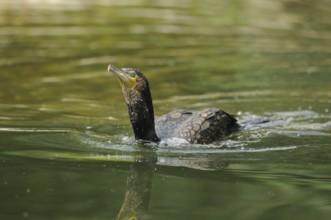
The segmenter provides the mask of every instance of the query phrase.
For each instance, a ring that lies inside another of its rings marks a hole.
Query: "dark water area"
[[[0,0],[0,219],[178,219],[281,219],[320,220],[329,219],[331,214],[331,20],[331,2],[327,0],[311,1],[307,0],[191,1],[158,1],[128,0],[124,1]],[[174,140],[146,147],[134,141],[126,107],[120,87],[115,77],[107,72],[109,62],[124,67],[139,67],[149,79],[152,92],[156,117],[178,108],[199,110],[210,107],[221,108],[237,117],[243,130],[211,145],[187,145]],[[251,123],[260,119],[267,119],[266,124]]]

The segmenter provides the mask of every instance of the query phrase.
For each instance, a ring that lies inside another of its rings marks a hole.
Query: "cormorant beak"
[[[119,80],[122,87],[125,86],[126,88],[133,89],[136,85],[136,78],[131,77],[129,73],[124,70],[126,69],[120,69],[115,66],[116,65],[110,64],[108,66],[108,72],[110,72],[114,73],[118,80]]]

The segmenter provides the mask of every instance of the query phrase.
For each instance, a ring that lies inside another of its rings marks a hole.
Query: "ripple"
[[[32,149],[16,149],[8,150],[3,154],[50,160],[64,160],[126,162],[124,163],[138,161],[142,157],[156,157],[160,166],[172,166],[203,170],[213,170],[222,169],[227,166],[223,162],[234,160],[265,160],[270,157],[270,154],[274,154],[273,160],[281,159],[282,160],[286,157],[291,157],[293,151],[298,151],[298,149],[305,149],[310,136],[319,137],[329,137],[331,124],[329,115],[322,115],[312,111],[294,111],[289,112],[275,112],[260,116],[247,113],[243,113],[240,117],[240,121],[243,126],[243,130],[231,136],[224,140],[207,145],[195,144],[189,144],[184,140],[176,138],[162,140],[159,144],[149,143],[144,143],[134,140],[133,136],[113,134],[113,135],[95,132],[91,129],[82,130],[67,128],[44,128],[32,127],[28,128],[14,127],[4,127],[0,128],[0,134],[6,135],[10,135],[25,146],[32,146]],[[284,152],[283,156],[277,155],[271,152]],[[301,140],[304,136],[309,138],[305,141]],[[43,149],[39,149],[41,145]]]
[[[67,133],[75,131],[73,129],[65,128],[61,129],[55,128],[24,128],[6,127],[0,127],[0,132],[10,132],[31,133]]]

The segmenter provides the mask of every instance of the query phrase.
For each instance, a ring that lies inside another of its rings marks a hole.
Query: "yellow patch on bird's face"
[[[131,210],[126,210],[128,211],[123,212],[122,211],[118,217],[118,220],[137,220],[138,218],[137,213],[135,211]]]
[[[127,80],[120,80],[121,84],[130,89],[133,89],[136,85],[137,83],[136,78],[131,77],[129,78],[125,79]]]

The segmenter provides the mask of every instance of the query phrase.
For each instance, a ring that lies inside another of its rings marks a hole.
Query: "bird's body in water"
[[[175,138],[179,138],[184,139],[190,143],[207,144],[217,140],[219,140],[232,133],[238,131],[239,127],[235,118],[229,114],[217,108],[209,108],[201,111],[185,110],[175,110],[154,120],[154,112],[152,98],[148,81],[144,75],[140,70],[133,68],[123,68],[119,69],[112,64],[108,65],[108,71],[114,73],[121,85],[122,89],[128,109],[130,119],[136,140],[140,140],[154,142],[158,142],[162,139]]]

